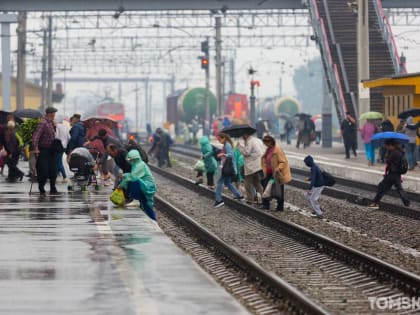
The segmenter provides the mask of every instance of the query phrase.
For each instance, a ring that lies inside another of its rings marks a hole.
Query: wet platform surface
[[[139,210],[111,210],[107,192],[67,193],[65,184],[57,186],[64,193],[59,196],[49,196],[41,200],[34,185],[34,195],[29,195],[30,182],[7,183],[0,179],[0,314],[193,314],[249,314],[224,289],[220,287],[165,236],[156,225]],[[90,213],[91,207],[99,209],[105,215],[110,208],[113,221],[94,222]]]

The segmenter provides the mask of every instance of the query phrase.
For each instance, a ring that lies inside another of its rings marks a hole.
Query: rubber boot
[[[284,199],[277,199],[277,206],[275,210],[276,211],[284,211]]]

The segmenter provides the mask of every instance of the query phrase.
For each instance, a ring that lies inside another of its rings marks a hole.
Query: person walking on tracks
[[[225,133],[219,133],[218,137],[218,141],[223,145],[223,151],[217,155],[221,159],[222,163],[222,167],[220,176],[217,182],[216,191],[216,200],[214,206],[216,209],[224,205],[224,203],[222,200],[222,190],[224,185],[234,194],[234,198],[241,201],[246,200],[232,183],[232,180],[238,173],[236,166],[235,156],[233,152],[233,143],[229,135]]]
[[[34,149],[34,153],[37,158],[36,166],[38,181],[39,192],[41,197],[45,197],[46,193],[44,187],[48,178],[50,181],[50,194],[57,194],[56,183],[57,171],[55,153],[56,153],[52,147],[53,140],[55,139],[54,119],[57,109],[52,107],[47,107],[45,111],[46,115],[45,116],[38,125],[32,137],[32,142]]]
[[[275,211],[284,211],[284,184],[289,183],[292,179],[291,171],[289,165],[288,161],[284,152],[280,146],[276,144],[275,140],[272,136],[266,135],[263,139],[263,143],[267,148],[265,152],[260,159],[263,172],[264,176],[263,183],[264,188],[267,189],[267,185],[271,179],[275,181],[273,185],[278,185],[280,193],[274,197],[271,190],[271,196],[277,200],[277,206]],[[268,210],[270,205],[270,199],[267,198],[263,198],[262,203],[262,209]]]
[[[305,194],[305,198],[309,201],[314,211],[312,214],[318,218],[323,218],[323,212],[319,204],[318,200],[325,186],[325,182],[320,168],[314,161],[313,156],[309,155],[304,158],[304,162],[307,166],[311,168],[310,181],[310,186]]]
[[[410,205],[410,201],[406,196],[402,187],[401,180],[401,174],[406,172],[407,170],[402,170],[402,165],[404,157],[404,153],[401,149],[397,141],[393,139],[387,139],[385,142],[385,146],[387,149],[386,163],[385,174],[383,180],[378,184],[377,193],[372,202],[367,208],[374,209],[379,209],[379,202],[384,195],[394,186],[395,186],[398,193],[404,205],[407,207]]]

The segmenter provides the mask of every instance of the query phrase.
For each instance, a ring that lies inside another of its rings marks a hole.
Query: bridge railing
[[[340,121],[344,118],[344,114],[347,110],[346,102],[344,97],[343,90],[341,84],[340,75],[338,71],[337,66],[333,61],[324,22],[322,18],[320,18],[317,5],[316,0],[312,0],[308,2],[309,6],[309,11],[311,19],[312,26],[314,30],[316,37],[316,41],[321,51],[321,55],[325,69],[325,74],[328,81],[331,92],[333,94],[334,100],[336,104],[337,115]]]
[[[391,53],[391,58],[393,63],[395,74],[402,74],[407,73],[406,67],[404,62],[401,62],[400,57],[391,26],[389,19],[386,15],[383,9],[381,0],[373,1],[376,13],[378,20],[379,27],[381,31],[383,39],[384,39]]]

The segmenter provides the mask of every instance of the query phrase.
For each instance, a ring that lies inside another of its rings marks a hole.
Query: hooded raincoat
[[[156,220],[156,216],[153,210],[154,202],[154,195],[157,190],[155,180],[151,173],[149,168],[145,162],[141,159],[140,154],[137,150],[130,150],[127,155],[127,159],[131,166],[131,173],[125,173],[121,182],[119,186],[129,191],[129,197],[139,200],[141,202],[141,206],[148,216],[155,220]]]
[[[217,162],[214,156],[213,152],[213,148],[207,136],[204,136],[200,138],[200,146],[205,166],[206,173],[215,173],[217,170]]]

